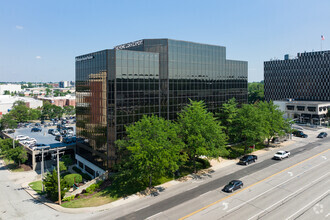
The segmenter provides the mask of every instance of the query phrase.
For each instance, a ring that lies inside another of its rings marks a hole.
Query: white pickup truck
[[[288,151],[279,151],[274,155],[274,159],[278,159],[281,160],[285,158],[288,158],[290,156],[290,152]]]

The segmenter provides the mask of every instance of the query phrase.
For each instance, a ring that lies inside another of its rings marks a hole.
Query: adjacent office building
[[[96,177],[105,170],[110,170],[117,161],[116,151],[114,145],[115,141],[124,137],[125,133],[125,126],[139,120],[144,115],[154,114],[170,120],[176,119],[177,113],[191,100],[204,100],[209,110],[213,112],[219,111],[221,105],[229,99],[235,97],[239,103],[247,103],[247,61],[226,60],[226,47],[166,39],[145,39],[117,46],[113,49],[100,51],[76,57],[76,103],[77,125],[77,137],[81,137],[85,141],[78,141],[76,158],[79,166]]]
[[[319,51],[317,52],[310,52],[298,53],[296,57],[292,59],[287,55],[285,55],[284,60],[276,60],[264,62],[264,84],[265,98],[267,101],[272,100],[278,100],[289,99],[309,101],[330,101],[330,51]]]

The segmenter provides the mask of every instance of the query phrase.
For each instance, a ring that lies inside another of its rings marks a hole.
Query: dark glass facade
[[[175,119],[177,114],[190,100],[204,100],[210,111],[217,112],[223,103],[234,96],[239,103],[247,103],[247,61],[226,60],[226,47],[166,39],[146,39],[118,46],[111,50],[107,50],[76,57],[76,85],[77,107],[77,136],[82,137],[86,141],[77,143],[77,154],[104,169],[110,169],[117,159],[113,143],[125,135],[124,126],[139,120],[145,114],[155,114],[171,120]]]
[[[264,86],[265,98],[267,101],[272,100],[277,100],[290,99],[310,101],[330,101],[330,51],[320,51],[316,52],[312,52],[298,53],[296,58],[291,59],[286,55],[284,60],[277,60],[264,62]]]

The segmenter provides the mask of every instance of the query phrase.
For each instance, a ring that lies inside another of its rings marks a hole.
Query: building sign
[[[126,49],[132,47],[139,46],[143,44],[143,40],[139,40],[137,41],[136,41],[124,44],[114,47],[114,49],[121,50]]]
[[[93,59],[94,59],[94,56],[90,55],[82,57],[78,57],[74,60],[77,62],[82,61]]]

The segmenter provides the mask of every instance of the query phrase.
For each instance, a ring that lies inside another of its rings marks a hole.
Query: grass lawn
[[[24,168],[22,168],[15,164],[14,161],[6,159],[5,157],[4,160],[4,161],[9,170],[11,170],[13,172],[23,172],[24,170]]]
[[[37,181],[29,183],[29,186],[35,191],[39,194],[45,194],[45,192],[42,192],[42,181],[40,180],[41,181]]]
[[[106,204],[114,201],[118,199],[117,198],[113,198],[108,195],[107,195],[103,190],[97,193],[96,193],[90,197],[86,198],[82,198],[73,200],[69,202],[63,202],[61,206],[67,208],[72,208],[91,207],[98,206]]]

